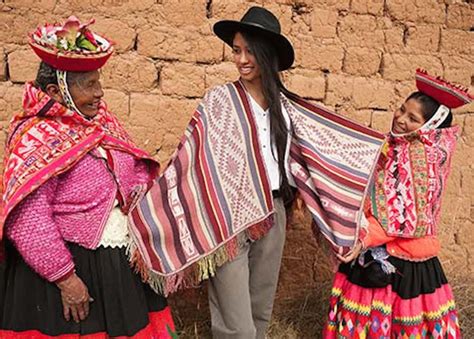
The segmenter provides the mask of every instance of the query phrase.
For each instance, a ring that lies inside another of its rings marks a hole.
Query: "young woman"
[[[411,94],[394,114],[391,133],[387,136],[387,145],[378,165],[369,206],[367,206],[367,228],[361,234],[361,238],[352,254],[338,257],[344,262],[336,275],[332,291],[328,321],[324,333],[324,338],[400,338],[404,337],[461,338],[453,295],[437,256],[440,249],[440,243],[436,236],[439,219],[441,197],[449,173],[451,156],[454,150],[458,128],[451,127],[452,115],[449,109],[473,101],[467,93],[421,71],[417,71],[417,86],[419,91]],[[364,252],[354,261],[362,248]]]
[[[210,89],[199,106],[170,164],[132,213],[134,228],[150,238],[143,246],[147,255],[142,262],[153,271],[146,276],[167,291],[213,276],[208,283],[213,335],[217,338],[263,338],[271,316],[285,238],[286,215],[285,206],[289,206],[297,189],[310,209],[317,226],[336,248],[347,250],[353,243],[357,229],[357,211],[361,205],[365,187],[383,139],[378,133],[348,121],[320,107],[314,106],[287,91],[280,80],[279,72],[288,69],[294,61],[294,52],[289,40],[280,33],[280,24],[272,13],[262,7],[251,7],[240,21],[220,21],[213,26],[216,35],[232,48],[234,62],[240,74],[240,80]],[[358,147],[362,152],[347,152]]]
[[[98,70],[112,54],[112,46],[105,38],[93,33],[75,17],[70,17],[64,25],[48,25],[41,27],[30,36],[30,44],[42,60],[35,82],[25,84],[22,112],[14,116],[10,125],[6,147],[1,221],[6,235],[6,260],[5,269],[0,276],[0,338],[64,338],[97,337],[170,338],[174,329],[173,321],[165,298],[155,293],[130,266],[126,249],[130,245],[131,235],[127,225],[127,214],[131,204],[133,187],[151,180],[156,176],[158,165],[143,151],[137,148],[102,100],[103,94]]]

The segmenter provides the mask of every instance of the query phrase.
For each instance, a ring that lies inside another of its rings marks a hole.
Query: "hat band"
[[[450,113],[450,109],[446,106],[441,104],[435,113],[420,129],[422,131],[426,131],[438,128],[446,119]]]
[[[67,82],[67,71],[56,70],[57,77],[58,81],[58,85],[59,89],[67,108],[77,113],[81,116],[87,119],[91,119],[80,111],[75,104],[71,94],[70,93]]]

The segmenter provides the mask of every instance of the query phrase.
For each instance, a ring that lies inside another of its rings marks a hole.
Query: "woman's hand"
[[[63,306],[63,313],[67,322],[72,317],[75,322],[83,321],[89,314],[89,302],[93,301],[89,295],[87,287],[78,276],[74,272],[70,277],[56,284],[60,290]]]
[[[341,262],[346,263],[352,262],[354,259],[358,257],[362,249],[362,242],[359,240],[357,240],[357,242],[355,246],[352,251],[347,254],[348,255],[343,256],[339,254],[336,254],[337,257]]]

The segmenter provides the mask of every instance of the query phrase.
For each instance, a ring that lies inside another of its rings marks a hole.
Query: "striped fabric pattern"
[[[322,107],[313,105],[301,99],[293,98],[293,100],[283,100],[289,113],[294,131],[294,138],[292,144],[290,166],[299,192],[312,215],[315,229],[324,235],[338,252],[345,253],[351,248],[358,234],[359,219],[368,184],[375,167],[376,161],[384,139],[381,134],[346,119],[329,111]]]
[[[147,269],[151,269],[146,276],[149,280],[158,279],[164,293],[173,291],[183,284],[187,275],[193,275],[198,282],[214,274],[216,267],[231,259],[235,254],[235,245],[229,246],[239,233],[246,231],[248,237],[257,238],[250,230],[260,227],[258,235],[262,236],[271,224],[273,209],[271,192],[259,146],[256,126],[245,89],[239,81],[216,87],[209,91],[197,109],[169,165],[145,195],[146,187],[142,187],[137,193],[142,198],[130,216],[131,228],[141,261]],[[294,131],[291,152],[291,171],[296,181],[298,190],[312,214],[316,225],[337,250],[350,249],[358,232],[358,219],[367,185],[384,139],[382,135],[298,98],[287,98],[282,95],[281,101],[288,111]]]

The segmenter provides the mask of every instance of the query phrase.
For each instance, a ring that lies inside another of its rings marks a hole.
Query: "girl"
[[[290,68],[294,59],[293,46],[281,33],[278,18],[262,7],[251,7],[240,21],[223,20],[215,24],[214,31],[233,51],[233,59],[240,75],[240,80],[210,89],[197,109],[172,161],[132,213],[134,227],[150,239],[142,246],[147,255],[144,259],[146,277],[168,292],[213,276],[208,283],[213,335],[217,338],[263,338],[271,316],[285,238],[286,210],[296,188],[310,208],[317,226],[336,248],[343,250],[351,246],[357,232],[357,211],[362,204],[365,187],[383,139],[381,135],[307,102],[287,91],[280,81],[279,72]],[[360,148],[361,153],[347,151]]]
[[[367,227],[361,234],[359,243],[351,254],[339,257],[342,262],[336,275],[331,295],[329,317],[324,333],[324,338],[403,338],[407,337],[460,338],[460,333],[453,295],[437,256],[441,245],[436,236],[439,219],[441,196],[449,172],[451,156],[454,150],[458,127],[451,127],[452,117],[451,109],[469,102],[473,99],[466,92],[422,71],[416,73],[418,92],[412,93],[394,114],[391,132],[388,136],[386,147],[379,161],[371,194],[370,204],[367,208]],[[353,261],[362,250],[358,259]]]

